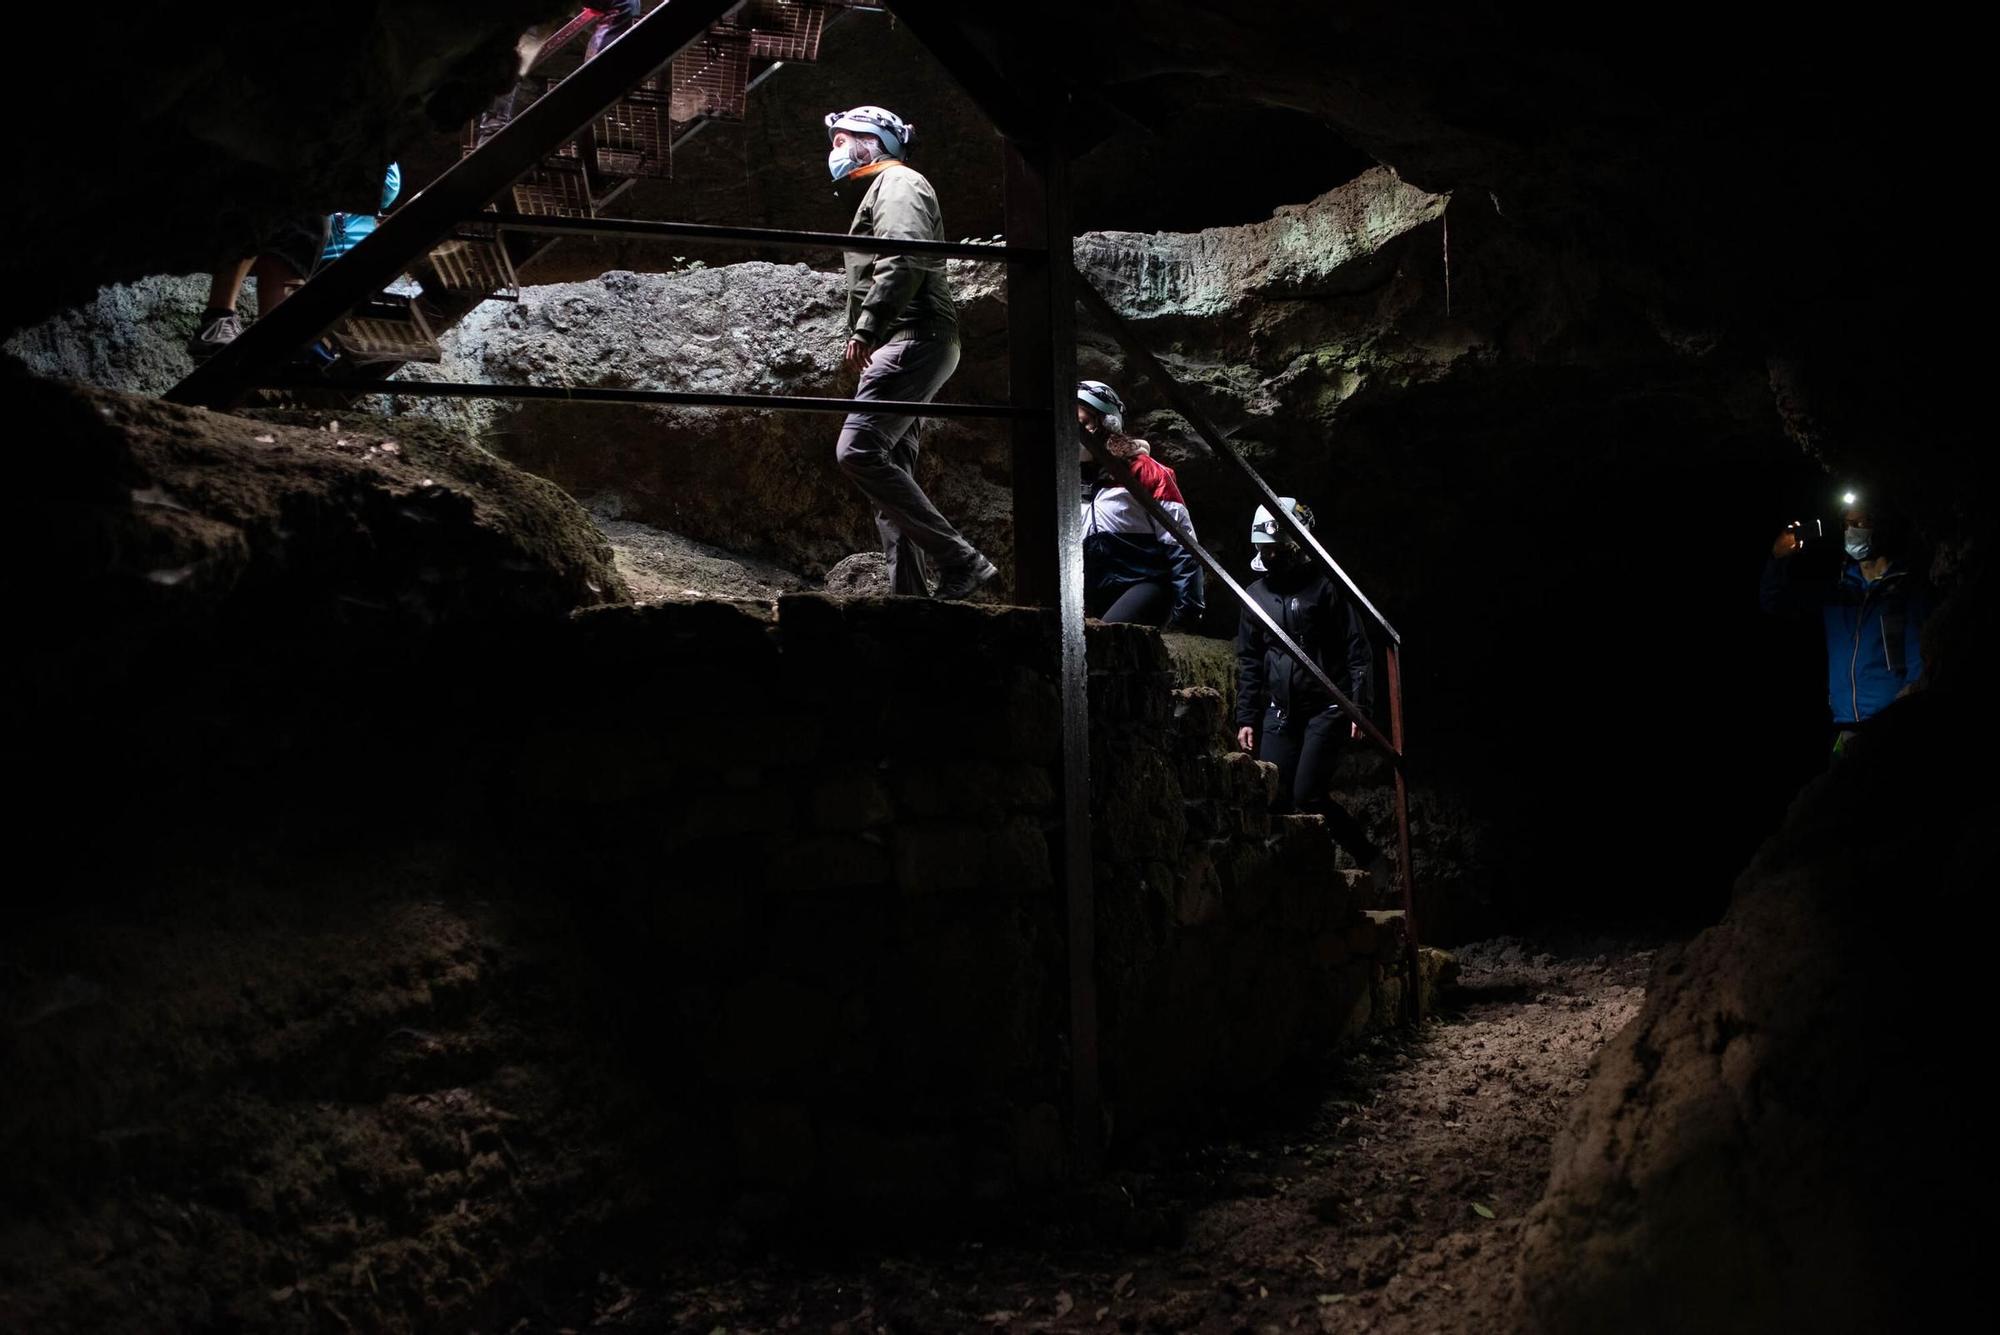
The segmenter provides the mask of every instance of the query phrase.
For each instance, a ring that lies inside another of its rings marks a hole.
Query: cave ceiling
[[[1919,448],[1953,429],[1936,398],[1919,393],[1940,354],[1916,333],[1949,311],[1954,197],[1973,160],[1969,44],[1893,15],[1780,14],[1714,4],[1636,11],[1563,4],[1525,8],[1413,2],[1282,0],[1250,7],[1207,0],[1079,0],[962,10],[974,41],[1002,61],[1061,71],[1103,137],[1076,165],[1080,228],[1181,229],[1249,221],[1350,179],[1375,159],[1423,189],[1485,203],[1510,224],[1588,265],[1637,312],[1695,346],[1735,337],[1768,354],[1794,434],[1833,463],[1856,437]],[[344,9],[260,8],[253,23],[192,23],[181,8],[114,1],[92,10],[87,50],[75,14],[43,10],[25,20],[23,50],[77,51],[63,91],[10,84],[22,202],[10,215],[5,321],[10,329],[86,299],[98,285],[163,272],[200,272],[238,252],[273,218],[367,196],[384,157],[404,155],[417,180],[449,163],[452,131],[509,80],[516,36],[564,7],[542,0],[381,2]],[[837,27],[821,65],[785,70],[753,94],[751,121],[700,135],[677,164],[677,179],[634,197],[634,213],[691,220],[838,227],[840,213],[818,180],[819,116],[833,102],[899,102],[924,130],[956,234],[998,231],[998,145],[968,100],[888,15],[857,15]],[[577,249],[581,267],[647,267],[643,256]]]

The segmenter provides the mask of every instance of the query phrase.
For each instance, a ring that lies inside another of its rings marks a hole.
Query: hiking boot
[[[189,338],[186,348],[191,357],[198,361],[205,360],[242,334],[243,324],[241,319],[234,311],[218,315],[204,323],[200,329]]]
[[[981,554],[974,552],[970,560],[942,573],[933,597],[942,600],[962,600],[967,598],[999,573],[993,563]]]

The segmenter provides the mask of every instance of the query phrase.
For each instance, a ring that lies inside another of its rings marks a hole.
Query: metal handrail
[[[1046,249],[990,243],[933,241],[910,238],[882,238],[841,233],[617,218],[576,219],[513,213],[483,213],[468,221],[508,231],[551,236],[606,236],[681,242],[750,243],[796,249],[840,250],[860,253],[932,255],[965,259],[977,262],[1028,262],[1046,260]]]
[[[1011,419],[1048,418],[1049,409],[1005,403],[996,404],[835,398],[826,397],[714,393],[552,385],[503,385],[468,382],[421,381],[335,382],[304,377],[287,377],[262,381],[257,388],[291,390],[337,390],[345,394],[460,399],[508,399],[585,403],[746,408],[758,410],[839,413],[872,412],[921,417]]]
[[[1083,442],[1101,467],[1121,484],[1151,517],[1234,593],[1245,609],[1255,616],[1286,651],[1305,668],[1366,736],[1399,769],[1403,762],[1402,752],[1331,679],[1319,663],[1295,642],[1217,559],[1195,537],[1192,532],[1137,481],[1125,461],[1110,453],[1103,444],[1086,435]]]
[[[1138,361],[1171,406],[1194,427],[1211,451],[1229,461],[1242,473],[1281,524],[1334,575],[1393,641],[1400,644],[1401,635],[1304,525],[1280,505],[1278,496],[1250,464],[1209,421],[1155,355],[1140,340],[1102,294],[1086,279],[1079,278],[1079,296],[1087,308],[1099,319],[1127,353]]]

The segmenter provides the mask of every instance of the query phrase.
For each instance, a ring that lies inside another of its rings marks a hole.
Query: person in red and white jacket
[[[1082,454],[1086,481],[1083,509],[1086,612],[1100,620],[1190,629],[1205,609],[1203,576],[1199,561],[1135,498],[1121,480],[1099,472],[1087,447]],[[1124,403],[1110,386],[1098,381],[1082,381],[1077,392],[1078,428],[1129,468],[1133,477],[1193,538],[1194,528],[1173,469],[1153,458],[1148,442],[1124,435]]]

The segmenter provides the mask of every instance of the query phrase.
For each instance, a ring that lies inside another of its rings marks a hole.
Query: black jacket
[[[1364,712],[1372,712],[1374,652],[1364,626],[1344,588],[1310,566],[1274,573],[1252,584],[1246,592]],[[1337,708],[1318,681],[1274,639],[1248,608],[1242,611],[1236,645],[1238,664],[1236,724],[1261,729],[1266,708],[1273,705],[1300,724],[1327,708]]]

